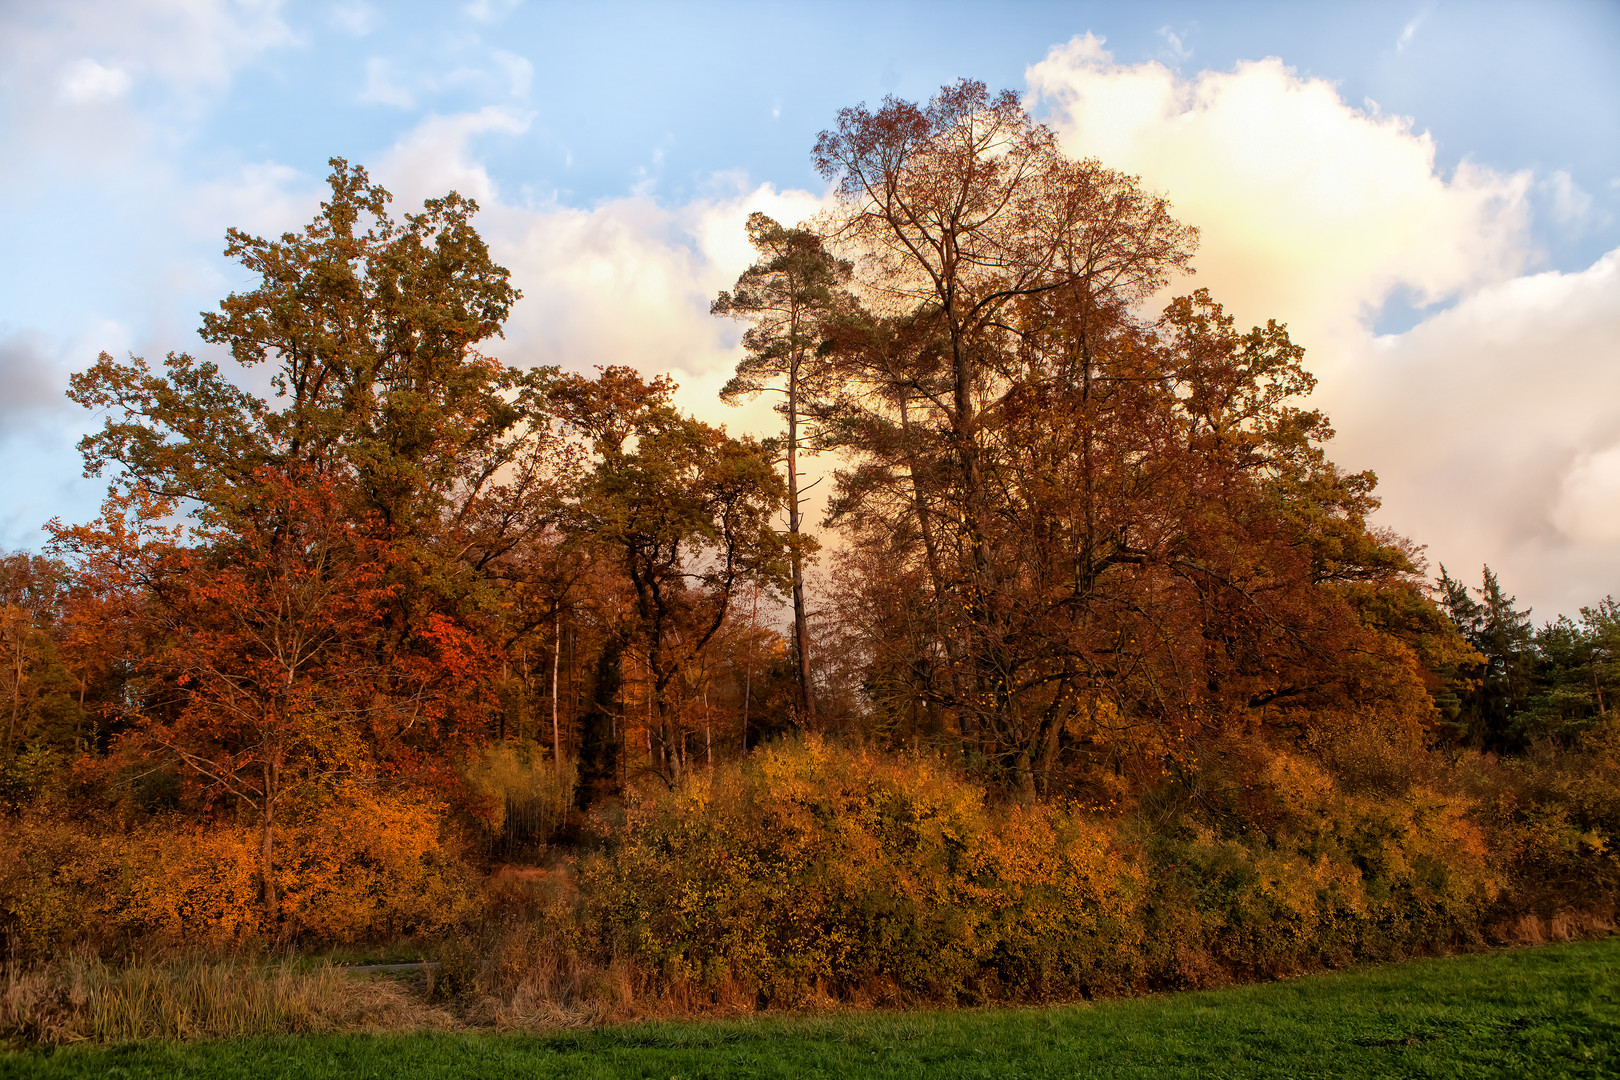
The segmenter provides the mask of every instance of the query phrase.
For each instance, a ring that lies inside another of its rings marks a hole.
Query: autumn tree
[[[454,193],[426,202],[421,212],[396,220],[388,214],[389,194],[358,168],[333,158],[329,198],[311,225],[273,240],[230,230],[225,253],[259,278],[256,289],[231,295],[203,317],[202,338],[228,347],[233,361],[247,369],[269,364],[273,396],[264,400],[242,388],[214,363],[171,352],[159,374],[138,357],[121,363],[106,355],[72,380],[71,398],[110,417],[80,445],[90,474],[112,469],[116,488],[176,502],[209,528],[251,516],[260,468],[332,480],[352,519],[409,553],[389,570],[399,576],[386,619],[391,649],[424,657],[434,653],[433,628],[448,619],[470,634],[482,615],[499,609],[488,567],[543,524],[556,492],[555,443],[539,407],[546,372],[520,372],[478,351],[479,344],[497,335],[518,294],[471,223],[477,204]]]
[[[776,588],[787,574],[785,547],[771,520],[781,507],[785,489],[757,442],[729,438],[722,430],[682,415],[669,401],[674,387],[665,377],[646,382],[630,368],[609,367],[592,381],[576,375],[563,379],[556,392],[558,414],[589,441],[595,460],[569,513],[570,529],[612,552],[634,595],[629,635],[643,651],[649,675],[656,754],[654,768],[667,782],[677,782],[687,767],[686,729],[682,717],[684,674],[697,665],[726,620],[739,588],[749,581]],[[598,683],[610,682],[612,674],[598,671]]]
[[[759,260],[742,273],[732,290],[722,292],[711,306],[711,313],[750,322],[741,340],[746,353],[734,376],[721,390],[721,398],[730,403],[769,390],[783,394],[776,408],[786,421],[782,448],[786,471],[789,548],[794,618],[794,642],[803,722],[812,729],[818,726],[804,581],[806,538],[803,533],[799,461],[802,424],[815,413],[808,405],[825,392],[829,370],[819,354],[825,321],[840,305],[842,287],[850,278],[851,266],[827,252],[816,232],[802,228],[787,228],[757,211],[749,216],[746,232]]]
[[[0,708],[4,713],[4,732],[0,747],[0,764],[8,761],[25,748],[67,750],[90,734],[83,727],[81,682],[70,671],[62,645],[65,612],[70,576],[61,562],[42,556],[19,552],[0,557],[0,696]]]
[[[832,507],[866,569],[862,589],[843,598],[871,628],[871,648],[887,653],[886,694],[918,723],[948,718],[965,753],[1022,798],[1048,787],[1062,759],[1118,771],[1131,756],[1145,769],[1185,768],[1201,735],[1332,708],[1336,694],[1379,682],[1321,661],[1368,651],[1352,588],[1415,590],[1410,559],[1368,533],[1372,476],[1338,471],[1321,450],[1331,432],[1323,416],[1296,404],[1312,387],[1299,349],[1276,323],[1243,334],[1206,293],[1180,299],[1153,321],[1136,307],[1187,262],[1194,236],[1132,178],[1065,157],[1009,94],[991,98],[976,82],[947,87],[925,108],[890,99],[878,112],[850,108],[816,146],[816,164],[837,183],[842,204],[822,223],[835,250],[851,255],[863,307],[826,328],[838,389],[826,407],[829,433],[851,457]],[[1396,641],[1383,670],[1421,712],[1428,700]]]
[[[185,778],[197,809],[248,809],[258,817],[262,900],[273,918],[277,910],[276,828],[290,798],[375,781],[390,744],[418,719],[419,701],[379,697],[377,630],[392,587],[385,582],[389,550],[356,526],[330,480],[307,474],[290,476],[263,465],[255,475],[254,527],[204,525],[189,536],[173,520],[175,505],[138,491],[109,499],[102,518],[85,526],[53,526],[55,549],[73,559],[82,578],[96,586],[102,617],[114,622],[134,651],[127,659],[132,677],[120,706],[126,728],[115,745],[115,758],[149,769],[174,766]],[[437,673],[418,672],[430,683]]]
[[[454,786],[452,763],[464,744],[481,740],[497,711],[498,656],[514,632],[501,589],[532,569],[516,553],[551,527],[570,470],[567,451],[541,407],[549,371],[520,372],[478,351],[479,344],[496,335],[518,295],[470,222],[477,205],[452,193],[397,221],[388,214],[389,194],[358,169],[334,158],[329,197],[310,226],[272,240],[228,232],[226,253],[258,278],[257,288],[230,296],[203,318],[203,339],[226,346],[242,368],[270,365],[271,398],[245,390],[215,363],[172,352],[158,373],[137,357],[121,363],[106,355],[71,381],[70,397],[107,417],[81,444],[88,474],[112,473],[103,518],[82,527],[53,526],[58,551],[71,556],[86,598],[80,621],[126,643],[141,681],[110,707],[120,714],[124,749],[154,765],[166,760],[192,778],[197,806],[232,805],[257,815],[263,830],[262,882],[266,907],[275,906],[274,831],[287,803],[324,787],[391,776]]]
[[[851,440],[875,447],[879,469],[906,473],[902,497],[924,550],[940,622],[952,703],[966,741],[988,748],[1021,789],[1031,790],[1037,733],[1005,741],[978,726],[1018,727],[1005,670],[1007,629],[998,592],[1019,577],[1013,553],[993,548],[995,484],[987,475],[987,455],[993,453],[986,413],[1019,376],[1016,309],[1024,301],[1065,290],[1083,322],[1150,291],[1187,260],[1193,233],[1171,219],[1165,201],[1142,192],[1129,177],[1063,157],[1050,132],[1031,121],[1011,93],[990,97],[982,84],[965,80],[943,90],[925,108],[890,98],[876,114],[860,106],[840,113],[838,129],[822,133],[813,157],[820,171],[839,185],[840,206],[823,225],[836,248],[855,258],[857,288],[874,312],[864,333],[845,334],[846,407],[869,408],[868,422],[851,424]],[[858,486],[863,498],[875,490],[869,469]]]

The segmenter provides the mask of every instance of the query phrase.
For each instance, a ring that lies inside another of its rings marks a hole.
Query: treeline
[[[837,195],[832,211],[794,227],[750,217],[756,261],[712,309],[743,324],[744,357],[723,398],[772,394],[784,427],[764,441],[736,437],[677,410],[657,356],[583,375],[508,364],[486,353],[519,296],[471,223],[477,206],[453,193],[399,219],[363,170],[334,159],[328,199],[311,225],[273,240],[230,231],[226,250],[257,283],[203,316],[202,338],[231,352],[238,374],[180,352],[158,364],[103,355],[68,391],[104,424],[80,443],[88,472],[111,480],[100,518],[50,526],[49,554],[4,560],[4,833],[18,857],[0,872],[0,915],[15,950],[42,957],[72,944],[326,942],[465,929],[511,900],[481,880],[494,862],[578,852],[582,900],[549,913],[553,957],[636,957],[644,976],[788,999],[814,992],[984,997],[1197,982],[1467,943],[1528,918],[1598,925],[1614,916],[1620,801],[1614,793],[1620,616],[1612,599],[1535,631],[1487,569],[1481,589],[1427,576],[1417,545],[1369,526],[1375,477],[1334,466],[1301,349],[1277,322],[1243,332],[1202,289],[1150,315],[1143,305],[1190,265],[1198,234],[1134,178],[1066,157],[1014,99],[963,80],[928,103],[845,109],[813,153]],[[803,513],[809,456],[837,462],[820,540]],[[518,994],[527,968],[473,966],[466,985]],[[543,939],[486,925],[513,956]]]

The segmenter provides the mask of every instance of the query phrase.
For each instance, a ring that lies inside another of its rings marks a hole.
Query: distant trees
[[[1436,586],[1437,598],[1466,641],[1476,652],[1475,662],[1460,671],[1459,708],[1452,737],[1465,744],[1492,751],[1519,751],[1538,738],[1570,739],[1608,717],[1620,691],[1620,610],[1612,596],[1580,610],[1578,620],[1563,615],[1535,630],[1528,610],[1519,611],[1489,566],[1483,567],[1481,585],[1472,590],[1442,568]]]
[[[0,696],[4,719],[4,736],[0,746],[0,762],[10,758],[21,746],[67,750],[88,739],[78,693],[82,685],[68,666],[58,631],[68,599],[69,578],[63,567],[52,559],[17,552],[0,558]]]

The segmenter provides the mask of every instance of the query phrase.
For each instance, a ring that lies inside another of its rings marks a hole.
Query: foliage
[[[1026,802],[1128,769],[1140,784],[1156,783],[1165,762],[1188,764],[1188,745],[1206,735],[1262,724],[1313,727],[1321,714],[1405,696],[1420,727],[1431,707],[1402,645],[1361,622],[1347,590],[1411,589],[1415,568],[1404,551],[1369,534],[1372,475],[1345,475],[1326,459],[1327,418],[1297,404],[1315,385],[1285,328],[1274,321],[1243,334],[1205,290],[1173,300],[1155,323],[1134,308],[1186,266],[1197,234],[1172,219],[1167,201],[1093,161],[1069,161],[1009,94],[991,98],[981,84],[964,81],[945,88],[925,107],[888,99],[877,113],[850,108],[816,146],[817,166],[839,185],[840,204],[823,227],[856,264],[854,290],[868,303],[829,318],[824,347],[835,373],[825,406],[829,438],[849,455],[830,514],[852,542],[843,614],[865,637],[875,707],[895,718],[921,706],[969,764]],[[1381,656],[1375,675],[1361,657]]]
[[[410,798],[388,798],[359,789],[345,792],[285,823],[286,857],[276,866],[277,909],[267,912],[260,901],[257,829],[227,822],[200,824],[174,817],[139,821],[122,828],[59,820],[42,812],[0,820],[5,847],[20,854],[0,871],[0,920],[21,955],[35,958],[59,954],[76,943],[99,949],[177,945],[223,947],[268,940],[343,941],[442,931],[468,914],[473,878],[438,808]]]
[[[626,804],[623,820],[609,827],[607,849],[584,866],[581,888],[602,947],[627,950],[663,979],[776,1002],[812,1001],[819,995],[866,1000],[1014,1000],[1146,986],[1196,986],[1479,942],[1487,911],[1503,885],[1489,865],[1487,835],[1470,818],[1467,798],[1415,786],[1394,795],[1347,791],[1310,759],[1250,740],[1229,749],[1225,765],[1200,775],[1196,793],[1169,787],[1120,825],[1060,807],[986,804],[981,792],[927,759],[895,758],[812,739],[775,745],[745,763]]]
[[[486,746],[466,767],[467,782],[473,791],[487,800],[486,813],[480,817],[488,847],[507,856],[522,854],[532,858],[544,852],[548,843],[561,828],[573,802],[577,768],[574,761],[545,757],[535,742],[518,744],[505,743]]]
[[[666,378],[645,382],[630,368],[607,368],[594,381],[571,375],[560,383],[557,400],[565,420],[590,440],[596,460],[570,509],[570,527],[610,550],[631,587],[633,620],[619,634],[640,648],[647,668],[652,715],[648,722],[648,738],[657,740],[656,758],[649,747],[649,767],[669,782],[678,781],[687,768],[687,726],[682,715],[682,676],[701,666],[703,655],[732,612],[732,602],[744,582],[779,587],[786,572],[784,545],[770,523],[783,498],[783,486],[753,440],[729,438],[723,430],[680,414],[668,401],[674,388]]]

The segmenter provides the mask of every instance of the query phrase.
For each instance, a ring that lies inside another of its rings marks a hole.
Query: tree
[[[991,99],[977,83],[944,88],[927,108],[889,100],[878,113],[851,108],[817,145],[816,164],[838,181],[841,205],[824,224],[832,247],[855,260],[853,290],[866,305],[829,325],[827,350],[839,391],[826,407],[828,433],[854,460],[839,477],[831,517],[850,531],[864,585],[843,605],[870,626],[869,648],[889,669],[871,685],[918,725],[949,716],[965,754],[1021,798],[1049,787],[1064,759],[1101,772],[1190,768],[1197,739],[1261,722],[1307,724],[1352,702],[1401,700],[1402,723],[1420,723],[1427,701],[1409,647],[1361,623],[1358,590],[1414,589],[1407,554],[1368,533],[1373,476],[1339,472],[1321,450],[1331,431],[1324,417],[1296,404],[1313,387],[1299,348],[1275,322],[1242,334],[1206,292],[1176,300],[1153,322],[1134,308],[1187,261],[1194,236],[1132,178],[1064,158],[1009,94]]]
[[[256,814],[263,831],[261,874],[265,906],[275,911],[275,835],[288,805],[343,785],[409,777],[414,783],[455,786],[451,763],[497,719],[498,654],[515,633],[501,585],[530,571],[521,551],[551,528],[575,463],[542,408],[550,371],[520,372],[480,353],[477,346],[497,334],[517,294],[470,222],[477,205],[452,193],[397,221],[388,214],[389,195],[360,169],[333,158],[329,198],[307,228],[272,241],[230,230],[225,251],[258,278],[257,288],[230,296],[203,318],[203,339],[226,345],[242,367],[270,364],[274,396],[264,400],[238,386],[215,364],[172,352],[157,374],[139,357],[120,363],[107,356],[71,381],[71,398],[109,415],[102,429],[80,442],[88,475],[113,471],[104,516],[86,527],[52,525],[58,550],[73,557],[83,600],[77,622],[127,646],[133,681],[118,700],[121,758],[185,772],[196,809],[228,807]]]
[[[0,693],[5,694],[0,706],[4,711],[4,735],[0,745],[0,763],[9,760],[25,748],[67,750],[84,737],[82,709],[72,693],[75,680],[65,664],[60,641],[69,581],[67,569],[53,559],[23,553],[0,556]]]
[[[729,404],[771,388],[784,395],[777,408],[787,422],[784,447],[794,623],[794,640],[803,722],[813,729],[818,725],[804,584],[805,538],[802,533],[798,459],[801,443],[799,425],[814,414],[806,401],[825,391],[829,369],[818,357],[823,322],[840,304],[840,291],[851,275],[850,264],[827,253],[817,233],[801,228],[786,228],[757,211],[748,217],[747,234],[760,259],[741,275],[732,291],[721,293],[711,307],[711,313],[752,322],[742,339],[746,355],[720,394]]]
[[[80,442],[89,474],[115,469],[114,488],[175,502],[205,527],[235,527],[253,516],[260,469],[330,481],[349,517],[409,554],[389,564],[397,579],[386,617],[390,649],[425,658],[434,653],[434,627],[449,619],[467,633],[498,610],[491,564],[545,525],[558,488],[557,443],[540,408],[548,371],[520,372],[478,352],[478,344],[496,336],[518,295],[470,221],[477,205],[453,192],[396,221],[388,215],[389,194],[358,168],[333,158],[329,197],[310,226],[272,241],[230,229],[225,253],[259,278],[257,289],[231,295],[203,319],[203,340],[228,345],[234,362],[246,368],[271,363],[274,397],[265,401],[235,385],[216,364],[171,352],[158,375],[139,357],[121,363],[106,355],[72,380],[70,396],[83,406],[111,413],[103,429]]]
[[[1469,672],[1471,685],[1464,694],[1461,720],[1466,740],[1478,748],[1494,750],[1514,749],[1522,743],[1522,735],[1515,732],[1515,715],[1526,706],[1530,695],[1535,638],[1528,611],[1516,610],[1514,597],[1505,595],[1493,570],[1483,566],[1481,587],[1472,591],[1455,579],[1450,578],[1442,565],[1437,587],[1444,607],[1468,644],[1478,651],[1478,659]]]
[[[642,647],[649,675],[657,749],[655,769],[669,784],[678,781],[686,767],[686,733],[681,717],[683,673],[696,664],[727,619],[737,588],[750,581],[780,587],[787,572],[784,544],[770,523],[783,502],[784,486],[757,443],[729,438],[722,430],[681,415],[669,402],[674,386],[664,377],[646,383],[630,368],[609,367],[595,381],[572,375],[560,381],[556,394],[560,416],[589,440],[596,460],[570,512],[570,529],[613,552],[634,594],[632,638]],[[597,686],[613,685],[613,675],[598,669]]]
[[[331,479],[305,472],[291,475],[261,465],[249,524],[202,526],[187,543],[179,526],[164,525],[176,506],[138,491],[109,499],[102,519],[81,527],[53,526],[55,548],[75,558],[81,578],[96,585],[106,602],[100,609],[139,650],[128,659],[136,676],[123,704],[129,727],[117,743],[118,757],[150,768],[176,765],[191,781],[191,799],[199,808],[242,805],[258,815],[261,839],[260,874],[263,902],[272,919],[278,913],[275,848],[277,826],[289,801],[318,791],[374,782],[404,733],[419,720],[424,701],[397,693],[403,681],[437,682],[441,674],[406,661],[394,672],[379,672],[378,632],[391,596],[387,561],[397,553],[351,521]],[[447,656],[443,667],[465,670],[465,657]]]

